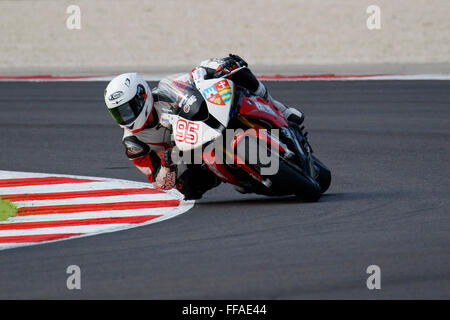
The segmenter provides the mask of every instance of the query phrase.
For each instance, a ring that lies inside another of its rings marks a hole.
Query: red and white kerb
[[[193,201],[184,201],[182,196],[177,190],[157,190],[151,184],[124,180],[101,178],[4,171],[0,171],[0,198],[13,202],[18,208],[16,215],[0,222],[0,250],[10,248],[72,238],[122,230],[142,225],[159,222],[174,217],[187,211],[193,206]]]

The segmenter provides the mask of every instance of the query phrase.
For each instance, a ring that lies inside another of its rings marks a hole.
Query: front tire
[[[269,192],[260,192],[270,195],[278,196],[281,195],[291,195],[293,194],[304,201],[311,202],[315,202],[319,200],[322,194],[321,185],[311,177],[303,174],[299,171],[294,164],[290,164],[289,161],[279,157],[279,165],[278,172],[273,175],[261,175],[264,179],[268,179],[271,183],[270,187],[263,186],[262,184],[255,189],[263,188]],[[240,159],[250,159],[250,155],[259,155],[257,141],[255,137],[251,136],[247,136],[237,144],[239,145],[245,143],[244,148],[237,147],[235,150]],[[261,172],[261,165],[249,163],[250,162],[245,161],[246,164],[259,173]],[[260,163],[259,156],[256,163]],[[267,149],[268,154],[270,154],[270,149]],[[253,138],[253,143],[249,140]]]
[[[308,202],[315,202],[319,200],[322,194],[321,187],[317,181],[310,177],[305,176],[300,173],[286,162],[280,158],[280,177],[284,180],[286,185],[293,189],[296,196],[302,200]]]
[[[313,161],[314,165],[314,169],[319,173],[315,179],[320,186],[321,188],[321,192],[323,193],[327,191],[331,183],[331,172],[319,159],[314,156],[312,156]]]

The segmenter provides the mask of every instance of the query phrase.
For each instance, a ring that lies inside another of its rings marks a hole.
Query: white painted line
[[[64,205],[89,204],[98,204],[115,203],[135,201],[150,201],[169,200],[174,198],[169,195],[164,193],[158,194],[150,194],[128,195],[115,196],[99,197],[89,197],[75,198],[52,200],[44,200],[22,201],[14,201],[14,203],[18,208],[25,207],[55,206]]]
[[[48,185],[45,186],[45,192],[42,185],[33,186],[13,187],[0,187],[0,195],[23,194],[47,193],[83,191],[98,190],[119,189],[123,189],[132,188],[137,184],[132,184],[121,182],[119,183],[108,181],[104,182],[97,182],[75,183],[60,184]],[[150,182],[146,188],[154,189]],[[141,187],[143,185],[138,185]]]
[[[405,74],[385,75],[381,74],[365,75],[361,75],[355,74],[357,75],[257,75],[258,78],[264,81],[356,81],[379,80],[450,80],[450,74]],[[103,76],[79,76],[55,77],[49,76],[45,77],[39,76],[0,76],[0,81],[11,82],[62,82],[88,82],[109,81],[113,79],[116,75],[107,75]],[[144,74],[146,73],[140,75],[147,81],[159,81],[170,74]]]
[[[81,226],[59,227],[38,228],[28,229],[6,230],[0,230],[0,237],[15,236],[37,235],[50,234],[80,233],[86,234],[89,233],[97,233],[104,230],[111,230],[122,229],[129,224],[117,224],[103,225],[99,224],[97,225],[85,225]]]
[[[73,220],[84,219],[103,218],[128,217],[135,216],[158,215],[167,215],[171,213],[176,207],[172,207],[166,208],[157,208],[137,209],[122,211],[119,210],[91,211],[73,213],[51,214],[34,215],[26,216],[17,216],[9,218],[7,221],[0,222],[0,225],[9,223],[28,222],[51,221],[58,221]]]

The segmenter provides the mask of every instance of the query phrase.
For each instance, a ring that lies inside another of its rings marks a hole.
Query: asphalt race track
[[[254,195],[241,195],[225,184],[207,193],[192,210],[178,217],[156,224],[118,232],[47,244],[0,251],[0,299],[56,298],[69,299],[101,298],[162,299],[393,299],[413,299],[450,298],[450,178],[450,81],[315,81],[310,82],[266,82],[271,94],[288,105],[300,105],[305,114],[310,140],[317,156],[332,169],[333,179],[330,189],[318,203],[303,203],[290,197],[272,199]],[[40,172],[118,178],[139,181],[147,181],[125,156],[121,141],[121,132],[107,112],[103,102],[104,82],[0,82],[0,170]],[[81,290],[68,290],[66,267],[75,264],[81,268]],[[381,270],[381,290],[368,290],[366,267],[377,264]]]

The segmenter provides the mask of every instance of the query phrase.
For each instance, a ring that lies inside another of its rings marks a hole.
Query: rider
[[[104,93],[104,97],[106,105],[113,118],[124,130],[123,142],[127,156],[142,173],[158,188],[167,190],[176,187],[188,199],[199,199],[207,191],[220,184],[220,180],[208,169],[203,165],[191,165],[183,169],[177,169],[177,165],[172,162],[169,134],[164,125],[160,123],[161,114],[167,112],[170,105],[166,102],[167,98],[162,95],[157,88],[151,90],[146,81],[138,73],[125,73],[114,78],[108,85]],[[283,114],[289,121],[299,124],[303,122],[303,114],[295,108],[289,108],[272,98],[269,94],[263,83],[258,80],[248,68],[248,64],[239,56],[231,54],[226,58],[204,60],[189,73],[185,74],[179,79],[186,81],[193,79],[229,78],[238,85],[244,87],[256,95],[270,100]]]

